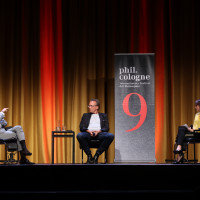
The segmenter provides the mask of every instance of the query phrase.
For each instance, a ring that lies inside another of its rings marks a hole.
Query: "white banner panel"
[[[154,53],[141,54],[137,54],[115,54],[115,162],[155,162],[155,105],[154,78]]]

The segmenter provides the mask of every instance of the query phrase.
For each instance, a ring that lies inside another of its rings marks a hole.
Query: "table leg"
[[[73,165],[75,162],[75,133],[73,133]]]
[[[52,164],[54,164],[54,134],[52,132]]]

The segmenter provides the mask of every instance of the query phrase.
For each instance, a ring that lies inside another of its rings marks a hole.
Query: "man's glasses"
[[[98,105],[88,105],[88,108],[90,108]]]

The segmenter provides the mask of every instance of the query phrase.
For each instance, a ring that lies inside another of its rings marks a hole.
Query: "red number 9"
[[[134,117],[140,116],[140,118],[138,124],[136,126],[129,130],[126,130],[126,132],[130,132],[135,130],[141,127],[144,122],[146,118],[147,112],[147,105],[145,100],[144,97],[137,93],[131,93],[129,94],[124,98],[123,103],[123,109],[125,113],[129,116]],[[141,106],[140,111],[138,114],[134,115],[131,112],[130,114],[129,107],[129,100],[131,96],[132,95],[137,95],[139,97]]]

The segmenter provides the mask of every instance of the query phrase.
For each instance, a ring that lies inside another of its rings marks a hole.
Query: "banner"
[[[142,54],[137,54],[115,54],[115,162],[155,162],[155,103],[154,80],[154,53]]]

